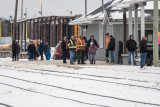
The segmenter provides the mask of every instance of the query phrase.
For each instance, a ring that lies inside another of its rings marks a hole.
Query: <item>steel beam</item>
[[[134,8],[134,37],[137,43],[139,43],[138,34],[138,5],[135,5]]]

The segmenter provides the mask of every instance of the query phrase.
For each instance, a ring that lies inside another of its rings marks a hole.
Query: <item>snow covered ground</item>
[[[144,70],[140,70],[139,66],[133,66],[111,65],[102,64],[94,65],[77,65],[61,64],[62,61],[53,60],[51,61],[33,61],[21,60],[18,62],[12,62],[10,58],[6,58],[4,59],[0,59],[0,107],[54,107],[160,107],[160,68],[148,67]]]

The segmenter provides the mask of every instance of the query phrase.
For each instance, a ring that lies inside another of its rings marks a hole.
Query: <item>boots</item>
[[[90,64],[93,64],[93,62],[94,61],[90,60]]]
[[[93,63],[94,64],[97,62],[94,60]]]

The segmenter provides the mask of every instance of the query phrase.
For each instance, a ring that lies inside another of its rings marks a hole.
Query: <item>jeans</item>
[[[148,54],[144,53],[141,53],[140,57],[141,59],[140,64],[140,68],[143,68],[145,64],[146,56]]]
[[[132,52],[128,51],[128,64],[131,65],[131,55],[133,58],[133,64],[136,65],[135,56],[135,51]]]
[[[114,60],[114,51],[109,51],[109,54],[111,59],[111,63],[112,63],[116,62]]]
[[[89,60],[92,61],[90,60],[94,61],[95,59],[96,54],[89,54]]]
[[[75,52],[76,51],[70,50],[70,63],[73,63],[74,62]]]

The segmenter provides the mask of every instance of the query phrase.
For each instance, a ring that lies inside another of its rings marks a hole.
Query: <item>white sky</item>
[[[43,5],[43,8],[44,16],[55,15],[70,15],[70,13],[65,10],[71,10],[73,11],[73,15],[76,14],[84,14],[85,10],[85,0],[24,0],[24,12],[26,7],[28,10],[28,18],[35,17],[37,17],[41,15],[37,12],[40,11],[40,7],[38,7],[38,3],[42,1]],[[10,15],[14,16],[15,6],[15,2],[16,0],[0,0],[0,17],[10,18],[9,17]],[[101,0],[88,0],[88,13],[89,13],[102,5]],[[18,20],[21,16],[20,14],[21,12],[21,0],[18,0],[19,1],[18,10]],[[109,0],[104,0],[104,4],[105,3]]]

